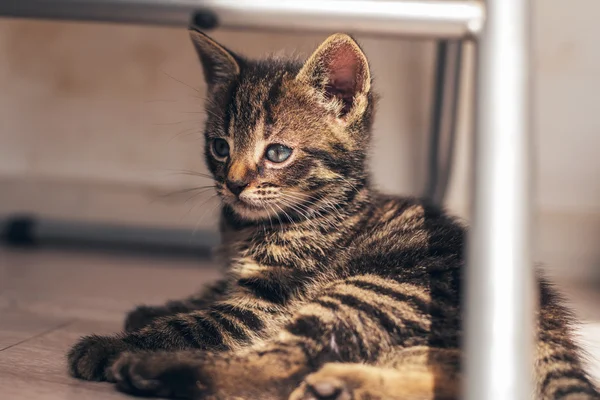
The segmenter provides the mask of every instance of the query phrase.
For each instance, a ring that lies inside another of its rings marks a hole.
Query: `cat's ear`
[[[321,93],[327,102],[331,102],[338,117],[343,118],[352,112],[358,105],[366,103],[366,96],[370,90],[371,82],[369,67],[366,56],[353,38],[345,34],[334,34],[324,41],[310,57],[299,72],[296,79],[310,85]]]
[[[240,60],[238,56],[203,33],[193,28],[190,28],[190,35],[195,48],[203,67],[205,80],[209,87],[215,84],[229,82],[239,75],[240,71]]]

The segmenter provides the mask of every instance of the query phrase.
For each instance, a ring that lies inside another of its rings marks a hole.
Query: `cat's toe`
[[[140,306],[129,312],[126,317],[125,320],[124,328],[126,332],[131,332],[139,330],[151,324],[155,320],[168,314],[162,308],[156,307]]]
[[[198,383],[200,379],[199,374],[200,368],[192,362],[178,358],[177,353],[161,352],[147,352],[143,353],[124,353],[115,361],[110,369],[109,374],[117,384],[118,389],[127,393],[144,396],[152,396],[191,399],[196,399],[201,397],[203,387]]]
[[[126,347],[122,340],[116,337],[105,337],[93,335],[82,338],[79,342],[72,347],[68,355],[68,365],[70,374],[74,377],[87,380],[100,381],[107,380],[106,369],[119,353],[125,350]]]
[[[307,376],[297,389],[290,396],[289,400],[348,400],[352,399],[352,392],[345,382],[333,376],[324,376],[318,373],[315,373]]]
[[[160,390],[160,381],[156,379],[148,368],[145,354],[123,353],[113,364],[107,373],[117,384],[120,390],[131,393],[152,395],[150,394],[159,394]]]

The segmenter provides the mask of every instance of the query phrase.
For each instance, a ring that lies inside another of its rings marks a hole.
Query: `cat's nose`
[[[247,187],[249,183],[245,181],[233,181],[227,180],[226,185],[227,187],[234,195],[239,196],[240,193]]]

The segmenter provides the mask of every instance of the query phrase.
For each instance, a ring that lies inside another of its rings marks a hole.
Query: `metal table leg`
[[[435,204],[442,205],[451,175],[454,149],[457,127],[457,117],[461,84],[462,51],[463,43],[459,40],[444,40],[437,43],[436,66],[433,99],[431,114],[431,131],[429,140],[428,171],[427,185],[425,196]]]
[[[469,248],[466,307],[466,372],[465,399],[470,400],[513,400],[530,399],[533,393],[532,378],[532,362],[534,295],[530,229],[532,203],[530,106],[529,101],[529,0],[487,0],[487,18],[478,47],[478,67],[475,148],[474,210]]]

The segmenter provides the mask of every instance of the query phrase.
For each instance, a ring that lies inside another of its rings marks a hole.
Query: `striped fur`
[[[141,307],[128,315],[124,333],[109,337],[92,336],[81,339],[69,353],[70,373],[77,378],[114,381],[120,389],[134,394],[197,399],[416,399],[457,399],[460,395],[461,289],[465,228],[444,212],[420,200],[382,195],[371,187],[366,165],[375,102],[367,60],[355,41],[346,35],[334,35],[324,42],[305,63],[275,59],[251,61],[238,56],[201,33],[192,30],[192,37],[204,68],[208,89],[205,156],[222,202],[223,249],[227,271],[225,278],[197,295],[159,307]],[[549,285],[540,280],[541,306],[536,361],[537,399],[600,399],[581,366],[580,353],[571,338],[571,317]],[[290,158],[280,163],[267,161],[265,151],[273,142],[293,149]],[[217,140],[226,140],[230,153],[222,157],[212,147]],[[234,183],[243,189],[237,194],[230,189]]]

